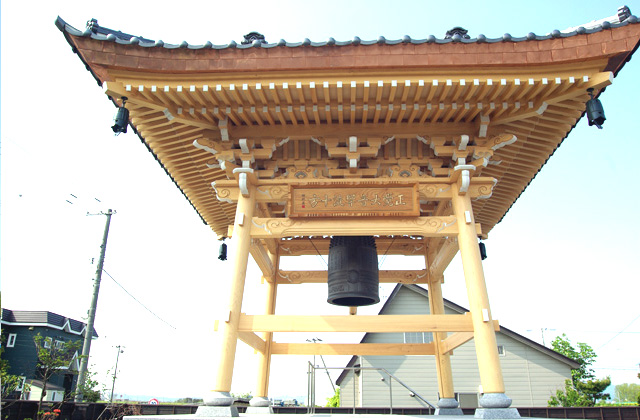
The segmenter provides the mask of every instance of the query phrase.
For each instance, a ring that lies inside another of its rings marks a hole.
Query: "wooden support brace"
[[[467,314],[461,315],[346,315],[309,316],[293,315],[251,315],[241,314],[238,331],[257,332],[416,332],[433,331],[442,332],[473,331],[471,315]]]
[[[266,348],[266,342],[253,332],[239,331],[238,334],[238,339],[261,353],[264,353]]]

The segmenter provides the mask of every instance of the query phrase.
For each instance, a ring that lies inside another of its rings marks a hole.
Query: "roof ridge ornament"
[[[470,36],[466,33],[468,33],[468,30],[458,26],[459,27],[455,27],[450,30],[446,32],[445,39],[452,39],[457,35],[462,39],[470,39]]]
[[[86,22],[86,29],[87,29],[94,33],[97,33],[97,28],[99,28],[98,20],[94,18],[93,18]]]
[[[245,35],[244,36],[244,40],[240,43],[243,45],[247,45],[255,43],[253,42],[258,40],[260,44],[266,44],[267,42],[264,35],[261,34],[257,32],[251,32]]]

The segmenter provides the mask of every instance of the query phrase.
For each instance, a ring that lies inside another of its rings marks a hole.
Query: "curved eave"
[[[499,42],[481,42],[477,41],[345,43],[257,46],[228,46],[224,48],[183,46],[173,47],[132,38],[125,41],[113,36],[75,31],[59,19],[57,24],[67,40],[100,85],[119,86],[117,96],[128,96],[132,126],[149,150],[203,219],[220,236],[226,236],[226,226],[233,221],[234,205],[216,201],[210,182],[227,177],[223,171],[206,168],[208,154],[191,146],[206,130],[217,131],[219,122],[228,117],[230,126],[252,139],[266,125],[270,135],[309,123],[315,117],[310,107],[321,108],[314,122],[327,126],[327,122],[361,118],[364,112],[361,106],[349,116],[348,107],[375,97],[374,105],[382,103],[388,124],[407,121],[409,113],[401,114],[406,107],[416,107],[425,123],[461,122],[477,126],[478,109],[469,111],[468,102],[457,106],[456,94],[471,102],[471,108],[483,104],[492,121],[511,120],[527,107],[535,110],[559,92],[576,92],[569,100],[569,111],[557,110],[541,116],[531,114],[498,127],[523,139],[518,144],[506,147],[498,153],[511,159],[509,173],[499,166],[486,168],[484,174],[500,180],[491,199],[473,205],[485,233],[499,222],[583,115],[589,83],[608,72],[617,74],[636,49],[640,39],[640,26],[633,17],[623,23],[539,39],[503,39]],[[445,112],[428,114],[425,103],[434,100]],[[477,103],[472,103],[474,83],[481,94]],[[268,87],[270,96],[262,104],[258,99]],[[603,83],[596,87],[597,94],[609,83]],[[183,118],[181,123],[170,122],[177,116]],[[203,104],[202,113],[198,115],[199,103]],[[521,79],[529,71],[530,80]]]

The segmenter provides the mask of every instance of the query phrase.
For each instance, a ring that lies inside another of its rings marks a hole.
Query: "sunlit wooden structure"
[[[104,28],[92,20],[82,32],[57,19],[58,28],[116,106],[126,97],[132,127],[203,219],[220,238],[231,237],[234,242],[229,306],[220,312],[219,329],[224,338],[210,405],[228,405],[237,339],[256,349],[260,358],[256,396],[267,399],[270,359],[273,354],[431,354],[436,357],[442,408],[455,409],[449,354],[458,346],[474,338],[484,396],[480,417],[508,407],[495,340],[496,321],[492,318],[477,241],[497,224],[584,114],[589,87],[598,95],[609,84],[639,44],[640,26],[626,8],[619,14],[587,26],[541,36],[489,38],[469,38],[461,27],[450,31],[444,39],[362,40],[288,43],[284,41],[269,44],[253,32],[243,44],[168,45]],[[431,315],[361,316],[352,308],[342,316],[275,315],[275,296],[279,285],[326,282],[326,272],[284,272],[278,268],[281,256],[327,254],[329,235],[377,235],[378,253],[425,256],[425,270],[380,271],[380,282],[428,284]],[[436,332],[433,344],[380,345],[315,343],[299,344],[272,342],[272,332]],[[471,311],[464,315],[444,315],[441,288],[444,270],[459,250],[462,258]],[[249,254],[259,266],[267,286],[266,313],[245,307],[252,315],[240,312]]]

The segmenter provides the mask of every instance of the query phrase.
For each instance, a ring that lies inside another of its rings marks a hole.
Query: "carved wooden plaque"
[[[417,184],[384,186],[376,185],[368,185],[348,186],[339,184],[328,186],[324,185],[316,186],[291,186],[289,217],[352,217],[375,216],[419,216],[419,205]]]

